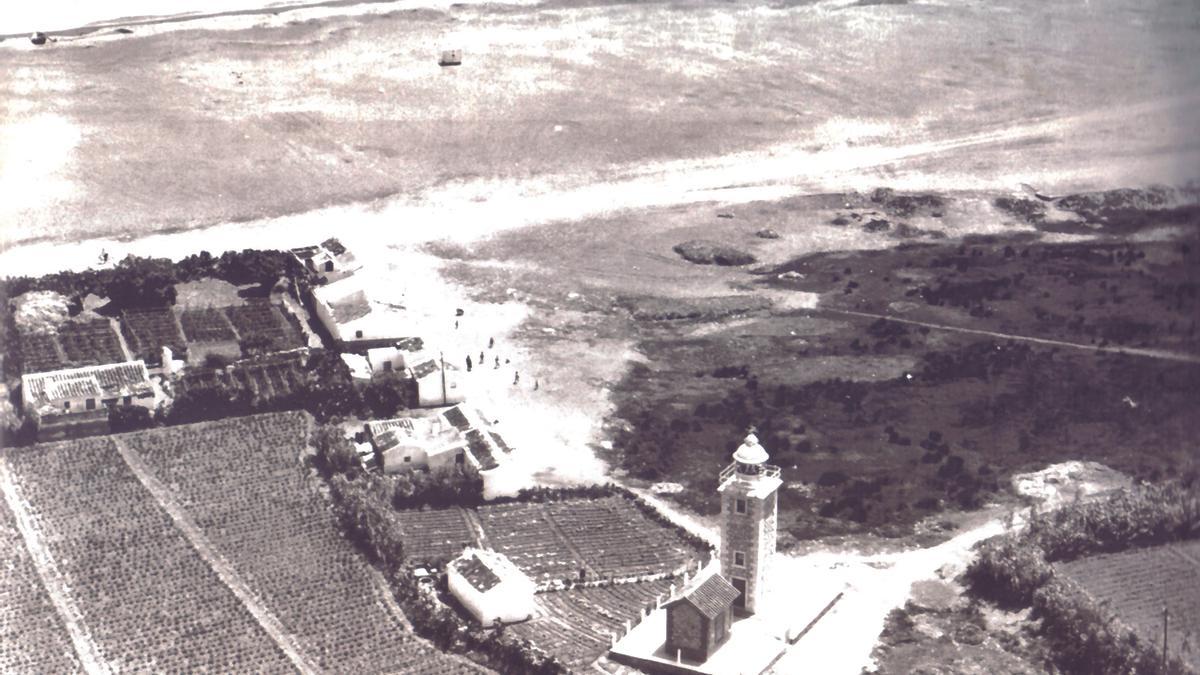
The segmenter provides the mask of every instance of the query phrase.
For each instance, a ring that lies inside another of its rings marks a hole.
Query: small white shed
[[[536,604],[534,598],[535,584],[506,557],[494,551],[469,548],[447,566],[447,581],[449,590],[468,612],[484,626],[523,621],[532,618],[536,610]]]

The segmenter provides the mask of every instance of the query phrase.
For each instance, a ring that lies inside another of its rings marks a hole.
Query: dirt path
[[[914,582],[936,577],[938,569],[946,565],[962,566],[972,557],[971,549],[977,542],[1003,532],[1004,528],[999,519],[994,519],[934,547],[903,552],[872,555],[859,555],[839,553],[818,553],[796,558],[779,556],[772,571],[776,577],[799,580],[792,588],[780,589],[781,593],[795,593],[798,605],[818,591],[827,599],[844,589],[844,596],[824,617],[777,662],[771,672],[779,674],[805,672],[818,672],[831,675],[860,673],[872,665],[871,655],[889,612],[905,603]]]
[[[108,674],[113,672],[85,626],[81,612],[70,595],[68,585],[61,575],[54,560],[44,546],[34,515],[28,508],[4,459],[0,456],[0,489],[9,508],[13,514],[19,531],[49,598],[63,622],[84,670],[90,675]]]
[[[1041,338],[939,324],[881,314],[825,307],[821,307],[818,311],[850,316],[879,319],[950,332],[978,335],[1081,350],[1133,355],[1157,359],[1193,363],[1200,363],[1200,356],[1155,349],[1090,345],[1045,338]]]
[[[257,597],[233,567],[220,554],[190,517],[176,502],[169,489],[152,473],[138,454],[127,446],[119,436],[112,436],[116,447],[128,466],[197,552],[247,609],[263,629],[275,642],[292,663],[301,673],[308,674],[322,672],[304,653],[296,639]]]

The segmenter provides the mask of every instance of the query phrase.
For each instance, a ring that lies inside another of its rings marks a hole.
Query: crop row
[[[560,659],[573,669],[583,670],[608,650],[611,633],[621,634],[625,621],[633,621],[643,609],[653,606],[660,595],[667,596],[671,581],[661,580],[636,583],[548,592],[536,595],[545,614],[525,623],[510,626],[508,630]]]
[[[76,656],[70,639],[60,618],[45,591],[13,518],[6,505],[0,499],[0,673],[69,673],[82,672],[82,668]]]
[[[695,554],[675,532],[651,520],[629,500],[619,495],[600,499],[545,503],[545,507],[561,531],[592,567],[602,575],[626,576],[671,571],[685,564]]]
[[[536,582],[577,577],[583,564],[556,533],[542,504],[512,503],[480,506],[477,512],[485,535],[492,547],[506,556]]]
[[[423,562],[456,557],[466,545],[477,546],[474,535],[465,519],[466,515],[462,509],[456,507],[447,509],[413,510],[406,510],[399,512],[399,523],[404,536],[403,542],[405,555],[414,561]]]
[[[69,321],[60,325],[56,335],[21,333],[20,341],[23,371],[29,373],[76,367],[122,362],[127,358],[117,335],[108,319],[94,319],[89,321]]]
[[[245,305],[225,307],[224,312],[242,340],[257,338],[268,340],[277,350],[304,346],[304,341],[277,306],[268,302],[252,302]]]
[[[134,359],[143,359],[149,364],[158,364],[161,360],[161,351],[164,346],[171,349],[175,358],[180,358],[184,350],[185,342],[179,328],[174,311],[168,307],[128,311],[123,313],[121,321],[122,331]]]
[[[536,581],[577,577],[581,569],[587,567],[601,577],[622,577],[670,572],[682,566],[697,554],[672,530],[650,519],[634,504],[623,496],[616,495],[597,499],[575,499],[541,503],[515,503],[479,506],[478,512],[485,536],[495,549],[505,554]]]
[[[1164,606],[1169,612],[1169,652],[1191,659],[1192,666],[1200,669],[1200,541],[1194,541],[1163,545],[1109,554],[1091,556],[1055,565],[1055,570],[1080,585],[1099,602],[1106,604],[1146,640],[1161,646]],[[1187,642],[1191,653],[1181,651]]]
[[[300,460],[307,441],[308,417],[295,412],[226,419],[207,423],[150,430],[127,436],[126,443],[140,453],[162,481],[175,487],[178,497],[208,537],[319,666],[342,672],[370,673],[413,669],[420,663],[421,672],[460,672],[461,665],[408,633],[382,600],[386,590],[375,584],[368,566],[351,545],[340,536],[330,512],[309,480]]]
[[[130,671],[287,671],[290,665],[278,648],[186,539],[122,460],[110,438],[93,438],[14,450],[10,460],[24,494],[36,514],[43,540],[83,618],[84,625],[106,660]]]
[[[202,308],[198,309],[185,309],[180,312],[179,319],[185,338],[190,342],[205,343],[227,341],[235,341],[237,336],[224,312],[217,308]]]

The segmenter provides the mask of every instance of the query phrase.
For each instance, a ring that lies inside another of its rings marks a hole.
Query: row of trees
[[[1076,584],[1056,575],[1052,563],[1095,554],[1200,537],[1200,486],[1167,485],[1129,491],[1104,502],[1075,504],[1045,515],[1035,516],[1024,531],[987,540],[979,546],[978,555],[965,572],[965,581],[974,594],[1011,608],[1032,607],[1060,667],[1074,673],[1116,672],[1131,673],[1164,673],[1160,655],[1154,645],[1140,639],[1112,610],[1102,605]],[[1166,673],[1189,673],[1184,663],[1174,659],[1166,665]]]
[[[3,280],[5,297],[13,297],[32,290],[55,291],[75,300],[91,294],[110,298],[115,309],[167,306],[175,302],[175,284],[206,278],[222,279],[236,285],[254,284],[273,285],[283,276],[307,280],[308,272],[288,251],[247,249],[242,251],[227,251],[217,257],[205,251],[186,257],[177,262],[164,258],[146,258],[129,255],[112,267],[77,271],[62,271],[40,277],[16,277]]]

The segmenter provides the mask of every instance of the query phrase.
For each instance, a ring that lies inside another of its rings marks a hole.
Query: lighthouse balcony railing
[[[757,476],[761,476],[771,478],[779,478],[781,474],[780,466],[765,464],[757,466],[758,471],[751,474],[742,474],[748,477]],[[733,462],[720,472],[718,482],[721,486],[738,475],[738,462]]]

